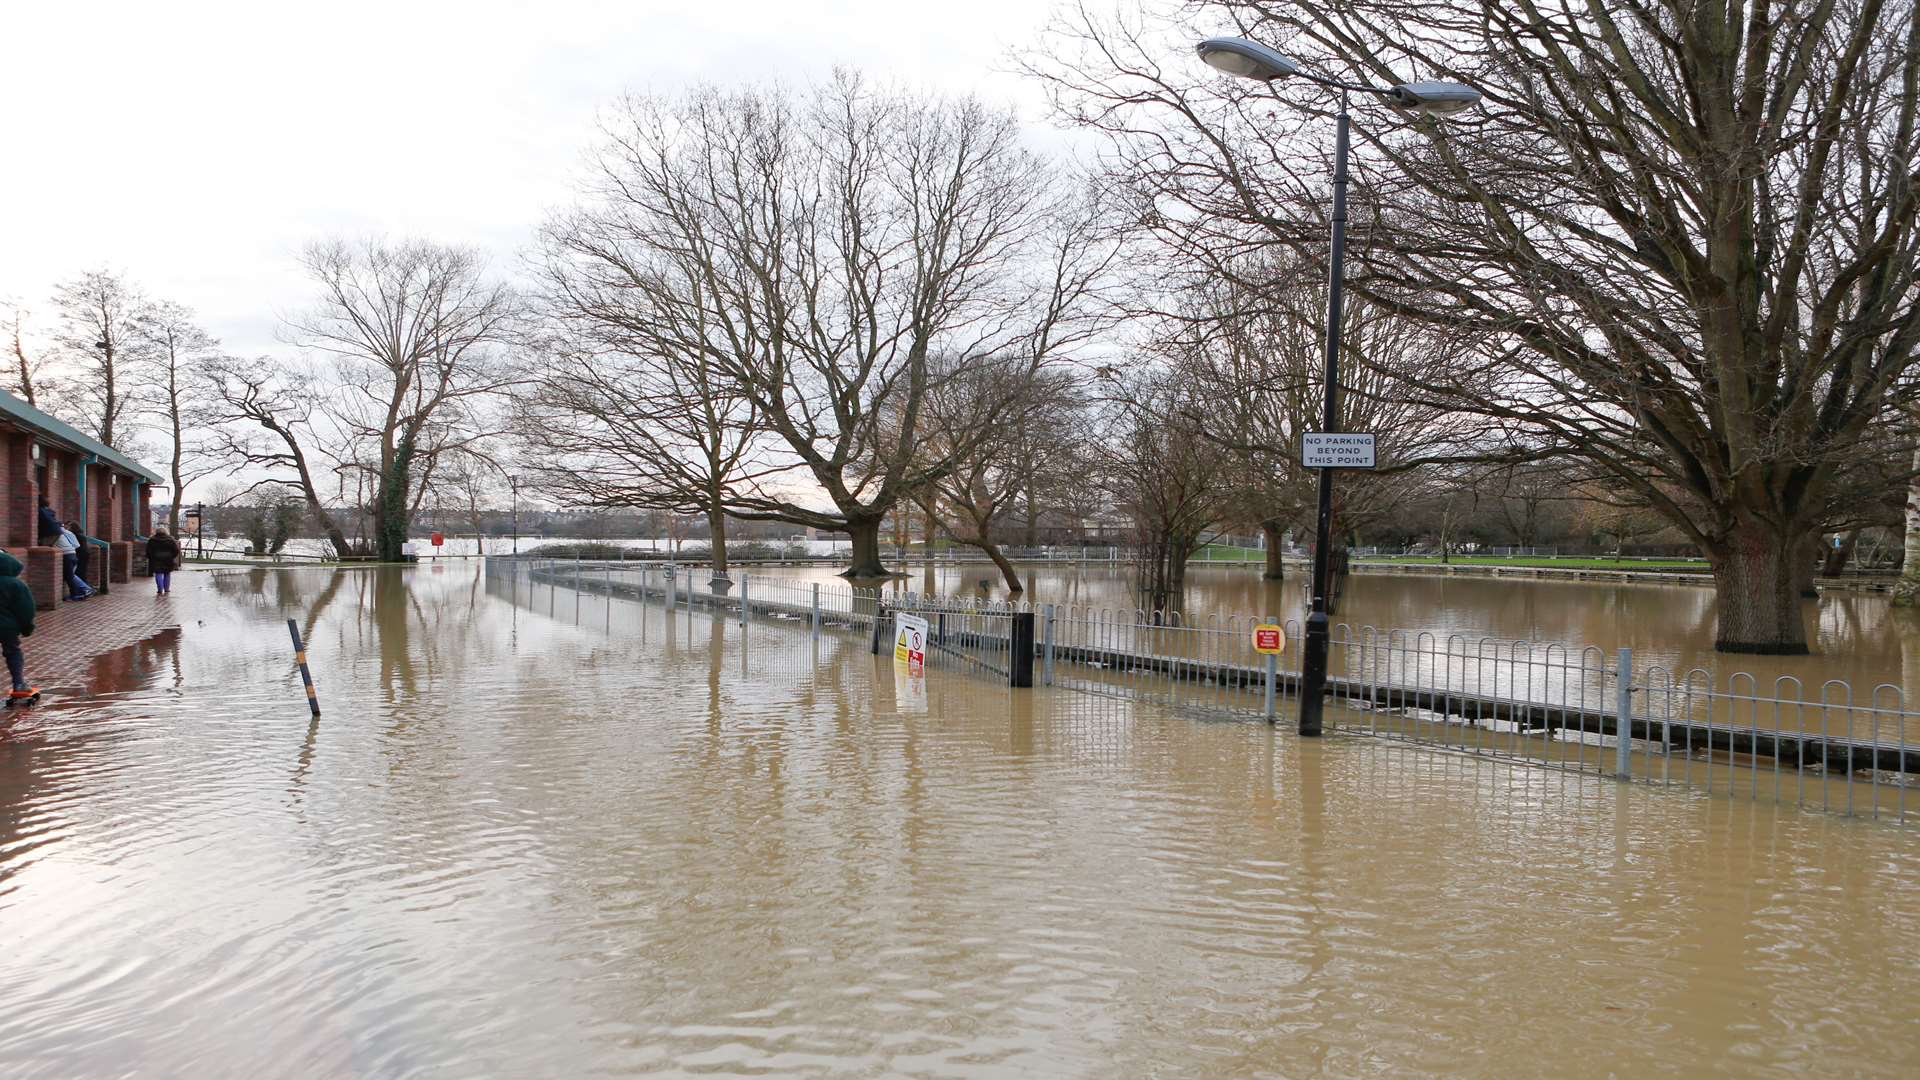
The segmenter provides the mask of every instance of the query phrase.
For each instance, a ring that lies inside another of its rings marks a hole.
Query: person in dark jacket
[[[10,554],[0,550],[0,646],[11,681],[10,700],[32,699],[39,691],[29,685],[25,676],[25,658],[20,639],[33,634],[36,604],[29,588],[19,577],[23,569],[21,562]]]
[[[180,551],[177,541],[163,528],[156,528],[147,545],[147,554],[149,569],[155,580],[157,595],[164,596],[169,594],[171,574],[178,564]]]
[[[52,546],[58,538],[62,526],[56,514],[44,496],[39,499],[38,519],[40,544]]]

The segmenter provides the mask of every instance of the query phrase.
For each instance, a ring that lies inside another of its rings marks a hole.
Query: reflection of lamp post
[[[1430,115],[1446,115],[1464,110],[1479,102],[1480,92],[1459,83],[1419,82],[1384,88],[1345,82],[1310,73],[1271,48],[1245,38],[1215,38],[1200,42],[1196,49],[1204,62],[1227,74],[1269,83],[1295,74],[1341,92],[1336,131],[1330,269],[1324,364],[1324,432],[1340,431],[1337,391],[1338,356],[1341,330],[1349,132],[1348,93],[1361,92],[1381,96],[1397,109]],[[1306,623],[1300,687],[1299,735],[1316,737],[1322,733],[1323,696],[1327,675],[1330,632],[1327,608],[1332,530],[1333,468],[1320,469],[1317,525],[1310,610]]]

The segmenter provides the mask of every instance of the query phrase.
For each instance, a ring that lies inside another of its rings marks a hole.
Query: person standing
[[[74,533],[62,526],[51,545],[60,553],[62,564],[62,579],[70,601],[85,600],[93,590],[77,575],[77,553],[79,549],[79,542]]]
[[[59,519],[45,496],[41,496],[38,501],[39,506],[38,513],[40,543],[44,545],[55,545],[61,528]]]
[[[22,564],[10,554],[0,551],[0,646],[11,681],[9,704],[31,704],[40,691],[28,684],[25,675],[25,658],[20,639],[33,634],[36,604],[29,587],[18,577],[23,569]]]
[[[75,570],[76,576],[84,587],[84,595],[91,596],[96,590],[89,584],[88,571],[91,553],[91,542],[81,527],[76,521],[70,521],[65,524],[75,538],[76,544],[75,558],[76,562]]]
[[[178,542],[163,528],[156,528],[147,543],[148,564],[156,585],[156,595],[163,596],[169,595],[171,574],[178,564],[180,553]]]

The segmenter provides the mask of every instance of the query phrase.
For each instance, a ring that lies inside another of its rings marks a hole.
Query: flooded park
[[[477,562],[403,569],[225,569],[181,575],[178,630],[133,647],[88,693],[9,721],[0,743],[0,1063],[8,1076],[143,1075],[870,1075],[874,1076],[1909,1075],[1920,1050],[1920,829],[1707,792],[1655,787],[1340,734],[1304,741],[1279,726],[1063,686],[1024,689],[931,659],[923,686],[908,688],[864,634],[704,610],[490,576]],[[1359,576],[1344,618],[1500,636],[1567,639],[1707,656],[1708,589]],[[1819,634],[1851,678],[1899,681],[1903,635],[1881,597],[1823,599]],[[1121,571],[1037,579],[1035,602],[1125,603]],[[1200,571],[1191,592],[1223,610],[1257,610],[1269,596],[1253,574]],[[286,635],[289,617],[303,629],[324,714],[310,719]],[[935,571],[938,591],[968,588],[962,571]],[[1596,599],[1571,611],[1561,587]]]

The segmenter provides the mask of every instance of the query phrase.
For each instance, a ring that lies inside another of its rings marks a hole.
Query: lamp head
[[[1298,66],[1271,48],[1245,38],[1213,38],[1199,42],[1196,52],[1205,63],[1226,74],[1261,81],[1272,81],[1298,73]]]
[[[1448,115],[1463,111],[1476,105],[1482,99],[1479,91],[1460,83],[1440,81],[1423,81],[1396,85],[1385,93],[1386,100],[1394,107],[1404,111],[1432,115]]]

